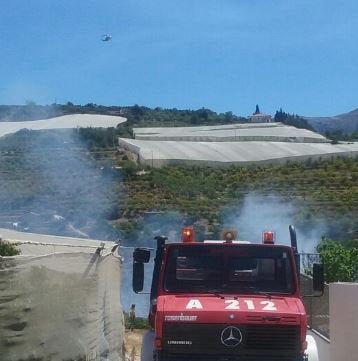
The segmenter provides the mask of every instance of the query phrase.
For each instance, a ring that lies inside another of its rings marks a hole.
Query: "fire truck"
[[[263,232],[263,239],[259,244],[236,240],[235,232],[231,230],[224,232],[222,240],[195,242],[193,227],[184,228],[182,242],[168,243],[167,238],[162,236],[156,237],[157,245],[154,263],[150,294],[149,322],[152,328],[144,337],[141,360],[146,361],[280,361],[315,361],[319,359],[313,337],[307,335],[307,318],[300,292],[300,256],[298,252],[295,228],[291,225],[289,229],[291,242],[290,246],[275,244],[274,232],[269,231]],[[144,264],[150,262],[150,250],[145,248],[135,248],[133,255],[133,290],[137,293],[142,293],[144,286]],[[312,269],[312,296],[317,296],[324,292],[323,265],[315,262]]]

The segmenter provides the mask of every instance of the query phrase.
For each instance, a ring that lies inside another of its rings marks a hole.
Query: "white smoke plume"
[[[326,232],[327,228],[325,223],[322,219],[310,221],[308,225],[296,224],[297,216],[298,211],[302,209],[303,205],[296,201],[287,201],[287,199],[275,194],[263,195],[256,193],[250,193],[245,197],[241,206],[234,209],[230,208],[230,214],[224,215],[224,224],[233,227],[238,230],[238,238],[241,240],[246,240],[254,243],[258,243],[262,241],[262,232],[266,230],[274,231],[276,235],[276,242],[282,244],[290,245],[290,240],[288,227],[291,224],[295,226],[297,234],[299,252],[314,252],[317,244]]]
[[[162,213],[147,215],[144,220],[142,229],[139,233],[135,240],[125,242],[120,252],[124,259],[123,265],[121,295],[122,305],[124,310],[129,310],[131,304],[136,304],[136,316],[144,317],[148,315],[149,305],[149,294],[135,294],[132,289],[132,270],[133,260],[132,255],[135,247],[143,247],[152,248],[150,262],[145,265],[145,271],[144,292],[150,292],[156,247],[156,242],[153,238],[160,235],[168,236],[168,242],[174,242],[181,239],[181,232],[182,228],[185,223],[185,217],[179,213],[175,212]]]
[[[89,157],[86,145],[82,141],[76,131],[33,131],[23,130],[6,138],[5,141],[15,143],[18,148],[11,150],[9,157],[13,157],[13,163],[21,166],[8,171],[3,167],[4,171],[0,173],[0,180],[3,185],[2,196],[3,200],[0,212],[1,216],[1,226],[8,228],[15,224],[17,230],[59,235],[103,239],[115,239],[117,232],[108,224],[107,219],[116,216],[116,208],[120,200],[120,174],[109,165],[103,166]]]

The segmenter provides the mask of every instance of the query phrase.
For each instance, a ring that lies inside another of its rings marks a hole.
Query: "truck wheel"
[[[306,336],[307,346],[307,351],[306,349],[307,359],[309,361],[319,361],[319,358],[317,346],[316,342],[313,336],[309,335]]]
[[[144,333],[143,338],[141,350],[141,361],[153,361],[154,342],[155,336],[155,332],[151,330]]]

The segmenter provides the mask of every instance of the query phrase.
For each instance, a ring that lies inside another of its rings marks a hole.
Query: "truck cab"
[[[167,243],[165,237],[157,237],[157,248],[150,297],[149,321],[153,329],[151,343],[152,350],[150,359],[157,361],[219,360],[262,361],[302,361],[308,359],[306,338],[307,318],[301,299],[299,287],[299,258],[295,242],[290,246],[273,244],[273,233],[264,233],[264,242],[260,244],[251,244],[234,240],[232,232],[225,235],[222,241],[194,242],[193,228],[183,230],[183,242]],[[144,263],[149,262],[149,250],[139,248],[134,251],[133,285],[134,291],[140,293],[143,289]],[[315,266],[314,282],[318,291],[323,289],[320,285],[323,281],[321,267]]]

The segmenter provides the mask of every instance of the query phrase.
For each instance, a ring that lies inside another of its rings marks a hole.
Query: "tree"
[[[36,106],[36,102],[33,100],[29,100],[31,99],[27,100],[26,101],[26,106]]]
[[[230,111],[229,111],[225,113],[224,116],[225,121],[232,121],[232,120],[234,117],[233,113]]]
[[[135,104],[132,108],[132,113],[135,120],[139,120],[144,114],[144,111],[142,107],[141,107],[137,104]]]
[[[203,108],[202,108],[196,112],[199,118],[203,120],[205,122],[207,122],[209,117],[209,111],[207,109]]]
[[[286,113],[280,107],[280,111],[276,111],[274,118],[275,122],[281,122],[285,124],[295,126],[293,127],[314,131],[314,128],[309,124],[307,120],[299,116],[294,114]]]
[[[323,239],[317,247],[317,250],[320,254],[324,264],[326,282],[335,282],[339,281],[344,282],[354,282],[358,281],[358,247],[352,242],[352,246],[346,246],[340,242],[336,242],[328,239]]]
[[[193,124],[197,124],[201,121],[200,120],[197,114],[193,114],[190,119],[190,122]]]

